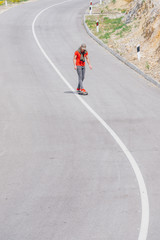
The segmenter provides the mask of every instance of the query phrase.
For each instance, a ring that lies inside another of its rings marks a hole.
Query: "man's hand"
[[[74,69],[77,70],[77,66],[75,64]]]
[[[91,66],[90,61],[88,56],[87,54],[86,59],[90,69],[92,70],[92,64]]]
[[[89,67],[92,71],[92,67],[89,63]]]

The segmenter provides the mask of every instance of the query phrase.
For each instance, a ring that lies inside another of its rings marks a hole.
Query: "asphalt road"
[[[160,218],[160,210],[159,206],[160,198],[160,179],[159,175],[160,163],[160,152],[159,148],[160,136],[160,90],[149,83],[110,54],[90,38],[85,31],[82,22],[83,13],[88,6],[88,0],[74,0],[60,4],[63,1],[53,0],[41,0],[31,3],[19,5],[0,15],[0,240],[138,240],[141,228],[141,221],[143,214],[148,210],[141,202],[142,195],[136,174],[128,159],[113,137],[67,86],[45,57],[41,50],[43,49],[46,55],[75,90],[77,86],[77,75],[72,62],[74,52],[82,42],[86,43],[93,69],[91,72],[87,65],[85,87],[90,94],[82,98],[88,106],[110,126],[132,155],[139,168],[147,189],[150,211],[149,219],[148,238],[142,236],[139,240],[159,240],[160,232],[159,228]],[[33,34],[33,23],[37,15],[34,27],[35,33],[41,47],[40,49]],[[42,12],[45,8],[49,8]]]

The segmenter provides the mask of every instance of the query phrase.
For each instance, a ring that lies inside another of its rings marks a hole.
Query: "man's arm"
[[[77,70],[76,62],[77,56],[75,54],[73,59],[74,69]]]
[[[88,64],[90,69],[92,69],[92,67],[90,63],[90,61],[88,55],[86,56],[86,60]]]

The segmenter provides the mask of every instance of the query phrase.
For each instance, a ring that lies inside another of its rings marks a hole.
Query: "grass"
[[[86,24],[87,24],[89,28],[93,30],[93,28],[96,24],[95,20],[96,21],[95,19],[90,19],[92,18],[86,20]]]
[[[114,19],[111,19],[107,17],[99,16],[99,20],[98,18],[100,25],[100,32],[98,33],[96,33],[96,24],[97,16],[95,19],[95,16],[89,16],[86,21],[86,23],[88,26],[93,32],[96,35],[101,39],[103,40],[107,40],[107,39],[111,38],[111,35],[114,34],[119,37],[123,37],[125,33],[130,31],[131,29],[131,27],[126,25],[126,24],[122,22],[122,17]]]
[[[121,38],[123,37],[125,33],[130,31],[131,30],[131,26],[124,25],[122,29],[120,29],[122,30],[115,34]]]
[[[149,70],[150,68],[149,64],[150,63],[146,62],[146,69]]]
[[[126,13],[126,11],[128,10],[124,9],[119,10],[122,12],[120,13]]]

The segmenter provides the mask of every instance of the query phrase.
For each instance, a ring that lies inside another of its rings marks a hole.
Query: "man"
[[[88,57],[88,53],[86,49],[86,44],[82,43],[84,44],[81,44],[80,48],[74,53],[74,57],[73,61],[74,65],[74,69],[77,70],[78,76],[78,83],[77,92],[83,94],[87,94],[87,93],[83,86],[83,82],[85,77],[85,58],[88,64],[90,69],[92,69],[92,65],[91,67],[90,61]]]

